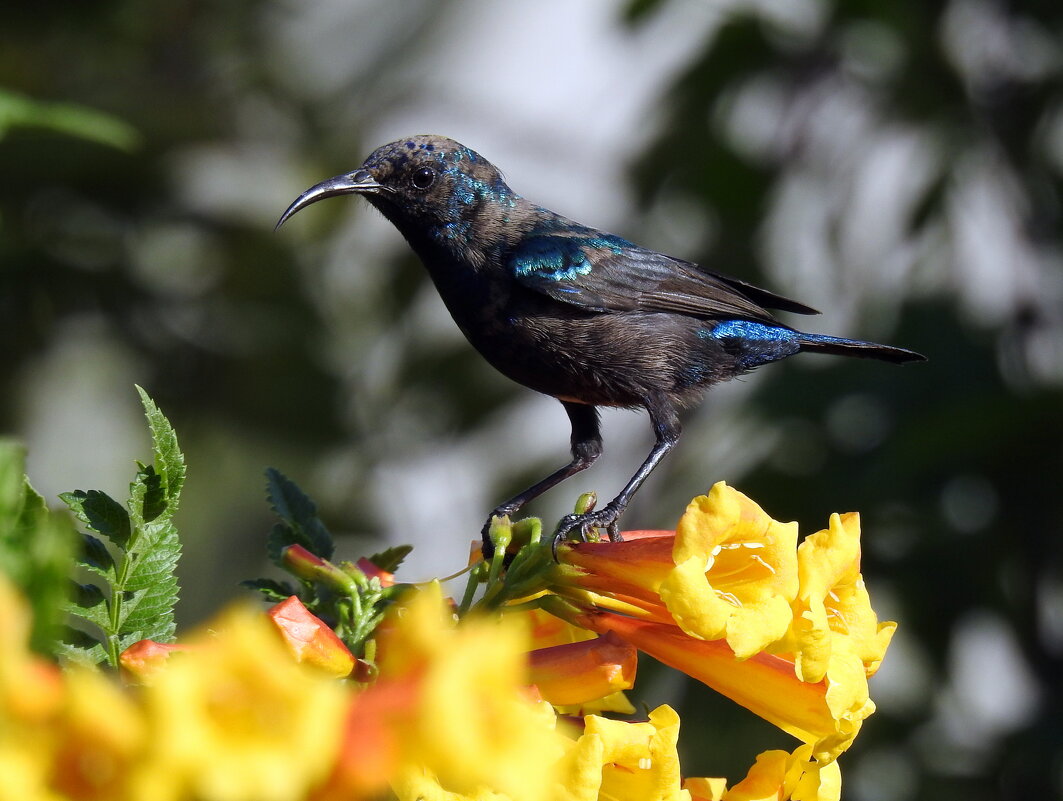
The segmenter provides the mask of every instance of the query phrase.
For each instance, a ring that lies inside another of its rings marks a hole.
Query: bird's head
[[[322,199],[347,194],[360,194],[382,212],[412,243],[423,238],[444,244],[448,241],[467,243],[477,227],[506,217],[518,199],[505,183],[498,169],[477,153],[453,140],[435,135],[419,135],[390,143],[375,150],[357,170],[321,182],[300,195],[282,215],[278,227],[296,212]]]

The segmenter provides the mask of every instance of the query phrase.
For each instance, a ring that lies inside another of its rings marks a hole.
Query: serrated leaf
[[[107,598],[101,588],[95,584],[71,582],[72,590],[68,597],[68,607],[70,612],[92,623],[106,632],[109,626],[109,614]]]
[[[297,591],[290,583],[266,578],[260,578],[241,581],[240,585],[249,589],[258,591],[262,593],[266,600],[277,602],[285,600],[293,595],[298,595]]]
[[[133,594],[124,598],[118,620],[118,632],[137,630],[142,635],[137,639],[150,638],[163,643],[172,640],[175,630],[173,609],[177,602],[179,589],[175,571],[180,555],[180,545],[176,528],[169,523],[145,525],[140,541],[135,569],[130,571],[122,585],[123,591]]]
[[[83,491],[78,490],[71,492],[63,493],[59,496],[81,522],[97,533],[106,537],[119,548],[125,547],[131,535],[129,514],[120,504],[104,492],[96,490]]]
[[[88,569],[104,577],[110,582],[114,582],[116,566],[112,555],[102,541],[90,534],[82,534],[82,541],[81,564]]]
[[[62,496],[82,521],[93,530],[107,537],[117,546],[118,552],[112,555],[99,540],[87,535],[81,565],[108,579],[108,593],[93,585],[82,585],[69,606],[70,611],[102,629],[105,659],[115,666],[122,649],[141,639],[150,638],[163,643],[172,640],[175,628],[173,611],[179,591],[175,570],[180,554],[180,540],[172,519],[185,478],[184,460],[169,422],[143,390],[138,388],[152,435],[154,463],[149,466],[137,461],[138,472],[130,487],[130,496],[125,509],[104,494],[96,491],[68,493]],[[68,650],[77,650],[77,643],[68,643]]]
[[[176,511],[178,501],[186,476],[186,467],[184,457],[180,449],[176,433],[166,417],[162,413],[154,402],[141,387],[135,387],[139,393],[152,436],[154,468],[156,473],[160,476],[165,498],[168,503],[168,510],[171,515]]]
[[[382,570],[393,573],[397,570],[406,557],[413,550],[413,546],[409,545],[401,545],[392,547],[368,557],[368,561]]]
[[[151,465],[146,466],[138,462],[139,469],[136,478],[130,487],[129,511],[135,526],[152,522],[161,517],[168,511],[168,501],[162,478]]]
[[[65,662],[90,666],[95,666],[107,660],[107,651],[101,642],[82,630],[66,626],[55,649],[56,655],[62,658]]]
[[[289,544],[300,544],[316,555],[326,559],[332,558],[334,547],[331,535],[317,515],[316,505],[296,484],[274,468],[268,468],[266,472],[267,480],[267,496],[274,511],[291,530]]]
[[[266,545],[268,558],[275,564],[280,565],[282,558],[284,548],[289,546],[298,542],[298,538],[292,528],[285,523],[275,523],[267,536],[267,541]]]

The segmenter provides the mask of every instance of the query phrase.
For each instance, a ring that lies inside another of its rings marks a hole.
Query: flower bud
[[[291,597],[275,605],[266,614],[276,626],[296,661],[312,665],[328,673],[342,678],[348,676],[355,667],[355,657],[330,627],[308,610],[296,596]]]

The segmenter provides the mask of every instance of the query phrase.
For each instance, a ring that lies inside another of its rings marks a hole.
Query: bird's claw
[[[570,540],[588,541],[593,530],[597,529],[604,530],[611,541],[619,541],[618,520],[621,514],[615,509],[607,506],[603,509],[582,514],[573,514],[567,515],[561,519],[554,534],[553,545],[555,552],[558,545],[563,541]]]

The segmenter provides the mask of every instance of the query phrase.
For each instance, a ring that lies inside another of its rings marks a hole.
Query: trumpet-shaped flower
[[[649,532],[625,533],[625,542],[579,543],[559,548],[561,564],[556,573],[557,591],[578,602],[661,623],[675,623],[692,636],[707,640],[725,638],[735,654],[744,659],[785,635],[792,617],[791,603],[797,594],[796,523],[777,523],[744,495],[720,482],[707,495],[693,499],[674,532]]]
[[[797,592],[796,547],[797,523],[777,523],[745,495],[719,481],[707,495],[694,498],[677,526],[673,557],[676,567],[662,583],[660,590],[662,599],[679,626],[692,636],[708,640],[724,637],[739,658],[745,658],[782,636],[791,621],[789,602]]]
[[[679,717],[669,706],[661,706],[650,713],[648,722],[623,722],[592,715],[586,718],[584,730],[564,760],[562,778],[556,797],[565,801],[593,801],[598,798],[613,801],[664,801],[686,797],[681,788],[679,759],[677,749]]]
[[[539,690],[543,698],[555,706],[581,706],[633,687],[637,664],[637,651],[634,647],[616,635],[608,634],[576,643],[563,644],[535,650],[529,653],[530,680]]]
[[[108,801],[126,796],[134,768],[143,757],[146,725],[141,711],[125,692],[99,672],[80,667],[70,671],[66,677],[66,691],[62,711],[51,725],[54,741],[51,751],[52,759],[50,785],[61,797],[86,801]]]
[[[631,714],[636,711],[622,690],[632,686],[637,666],[637,651],[623,640],[614,639],[608,642],[608,647],[593,633],[539,609],[533,609],[513,615],[524,620],[530,631],[533,648],[528,655],[532,683],[538,687],[543,698],[549,701],[561,715],[598,714],[604,712]],[[562,698],[571,696],[573,689],[579,694],[571,703],[563,702]],[[555,695],[554,690],[565,693]]]
[[[840,772],[836,762],[820,765],[809,760],[810,746],[802,746],[791,754],[780,750],[768,751],[760,754],[744,779],[728,789],[723,779],[686,779],[682,787],[690,793],[691,801],[780,801],[787,798],[796,801],[839,801],[841,787]]]
[[[323,798],[348,798],[348,788],[369,786],[364,769],[352,769],[357,763],[370,768],[360,750],[366,731],[376,731],[368,745],[381,755],[377,764],[391,762],[387,774],[396,778],[391,787],[400,799],[480,797],[485,788],[515,800],[546,799],[553,783],[552,768],[563,750],[555,731],[556,717],[548,703],[532,701],[525,690],[529,678],[525,655],[529,644],[526,627],[511,619],[466,619],[459,627],[438,586],[433,583],[396,608],[380,640],[377,683],[356,697],[348,719],[347,736],[336,775],[326,785]]]
[[[787,732],[806,742],[813,742],[836,732],[836,726],[826,702],[826,683],[801,682],[794,673],[792,663],[780,657],[761,652],[746,660],[739,660],[725,640],[701,640],[691,637],[677,627],[633,619],[607,611],[586,612],[577,619],[594,631],[614,633],[634,644],[638,649],[704,683]]]
[[[877,670],[896,627],[894,622],[880,623],[870,604],[870,599],[860,573],[860,523],[858,514],[831,515],[828,528],[807,537],[798,548],[799,592],[793,604],[793,620],[787,637],[777,645],[777,650],[792,651],[798,675],[809,681],[817,681],[833,672],[840,680],[842,671],[872,675]]]
[[[336,681],[295,663],[263,615],[237,608],[214,623],[211,633],[192,640],[197,647],[168,664],[143,691],[149,729],[147,758],[136,777],[136,797],[159,799],[193,797],[218,801],[287,801],[300,798],[327,773],[336,752],[344,713],[344,690]]]

